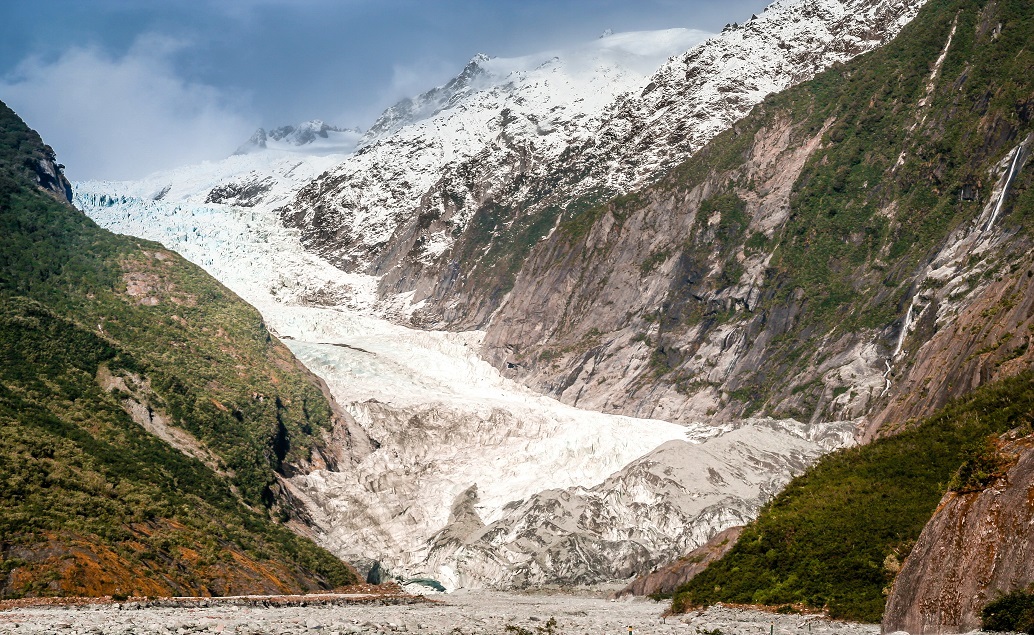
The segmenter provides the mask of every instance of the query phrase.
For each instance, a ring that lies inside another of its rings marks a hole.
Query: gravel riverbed
[[[829,634],[878,635],[880,626],[832,621],[817,616],[783,615],[717,606],[700,613],[661,617],[668,604],[641,598],[628,598],[615,601],[586,595],[504,593],[459,591],[422,603],[403,605],[343,605],[270,607],[242,606],[217,606],[190,608],[131,608],[114,605],[100,606],[15,608],[0,612],[0,633],[21,635],[51,633],[63,635],[111,634],[182,635],[207,633],[231,635],[295,634],[320,635],[371,633],[411,633],[429,635],[467,635],[498,634],[523,635],[520,628],[532,635],[545,635],[550,618],[555,618],[555,633],[575,635],[627,635],[630,626],[635,635],[699,635],[717,630],[726,635],[824,635]]]

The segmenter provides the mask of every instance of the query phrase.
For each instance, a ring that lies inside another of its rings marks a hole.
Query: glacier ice
[[[518,111],[550,157],[597,126],[617,91],[639,86],[662,59],[700,34],[679,31],[609,35],[568,60],[552,54],[505,60],[476,57],[464,85],[392,107],[351,156],[275,146],[213,162],[155,174],[135,182],[94,181],[74,184],[75,204],[107,229],[161,242],[202,267],[260,310],[269,326],[309,368],[327,382],[336,400],[380,446],[337,471],[320,469],[285,480],[296,500],[305,505],[316,539],[343,558],[383,560],[394,573],[440,579],[448,588],[594,582],[624,577],[696,547],[718,531],[747,520],[794,475],[826,451],[852,443],[852,421],[808,425],[790,421],[752,420],[716,427],[703,422],[687,426],[576,409],[515,384],[478,357],[483,332],[452,333],[409,329],[386,318],[413,310],[406,296],[378,300],[376,276],[343,271],[303,248],[300,231],[282,226],[279,210],[324,173],[365,151],[363,165],[386,161],[389,136],[421,151],[430,164],[363,174],[377,179],[370,219],[355,218],[366,233],[360,242],[385,240],[396,221],[393,209],[405,207],[433,175],[432,167],[479,150],[497,130],[492,123],[518,96],[525,100]],[[505,86],[501,79],[524,82],[525,93],[489,89],[485,111],[435,118],[435,111],[482,80]],[[390,190],[402,180],[405,191]]]

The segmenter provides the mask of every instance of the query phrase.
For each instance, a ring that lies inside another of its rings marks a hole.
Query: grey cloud
[[[71,179],[126,179],[142,177],[152,171],[226,156],[254,131],[256,118],[248,114],[246,102],[211,86],[183,79],[171,63],[174,55],[189,43],[160,36],[144,35],[122,57],[112,57],[95,48],[71,48],[55,59],[27,58],[9,75],[0,80],[0,98],[27,119],[56,150]]]

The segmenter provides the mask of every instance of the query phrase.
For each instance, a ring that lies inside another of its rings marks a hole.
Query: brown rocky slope
[[[638,577],[630,584],[616,593],[616,598],[628,595],[644,596],[663,595],[671,595],[680,587],[706,568],[710,563],[720,558],[732,548],[744,528],[741,526],[734,526],[720,532],[699,547],[675,561]]]
[[[1026,589],[1034,583],[1034,437],[1028,436],[1012,440],[996,440],[993,447],[993,467],[985,476],[986,482],[957,484],[958,490],[948,492],[922,533],[893,585],[882,624],[883,632],[906,631],[915,635],[937,633],[958,633],[981,629],[981,610],[989,602],[1012,591]]]

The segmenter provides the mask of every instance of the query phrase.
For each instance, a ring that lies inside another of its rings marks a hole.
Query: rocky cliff
[[[938,3],[927,6],[893,43],[766,101],[655,185],[566,217],[532,249],[509,294],[489,325],[484,354],[511,375],[569,403],[597,409],[681,421],[736,418],[756,412],[811,421],[871,417],[876,426],[894,418],[923,415],[997,373],[1012,373],[1028,366],[1023,334],[1012,336],[1024,303],[1031,173],[1026,161],[1031,131],[1031,92],[1021,60],[1029,56],[1028,14],[1015,5]]]
[[[732,548],[742,532],[743,526],[735,526],[718,533],[704,544],[670,563],[639,576],[630,584],[616,594],[617,598],[627,595],[645,596],[662,595],[671,595],[681,586],[701,572],[712,562],[720,558]]]
[[[1034,437],[1018,437],[1014,434],[993,441],[994,455],[982,459],[992,465],[981,481],[957,484],[958,489],[947,493],[916,543],[895,581],[889,597],[882,626],[883,632],[906,631],[915,635],[937,633],[960,633],[981,629],[980,614],[985,605],[998,597],[1017,590],[1025,590],[1034,584],[1034,529],[1034,508],[1031,498],[1034,487]]]

